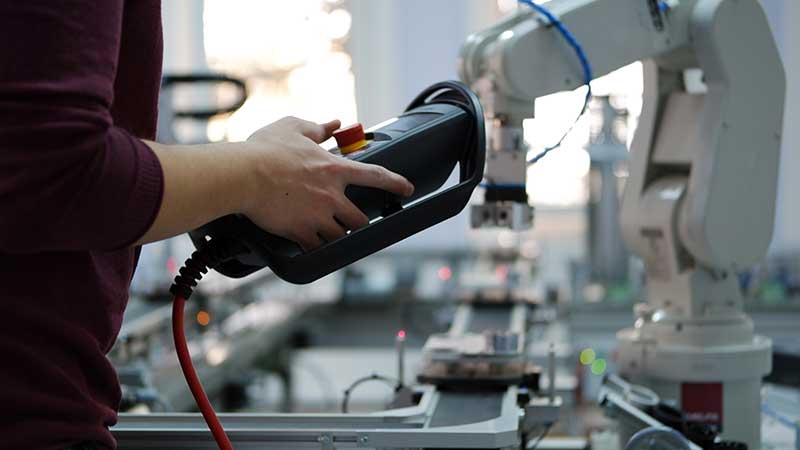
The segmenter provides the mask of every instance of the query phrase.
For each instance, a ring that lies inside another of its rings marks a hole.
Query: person
[[[0,2],[0,161],[0,431],[0,449],[61,450],[67,448],[114,449],[115,442],[107,427],[114,425],[120,398],[119,380],[106,356],[119,332],[140,245],[180,234],[226,214],[243,213],[264,229],[293,240],[308,250],[369,223],[366,217],[343,194],[349,183],[374,187],[409,196],[414,188],[407,180],[380,167],[361,164],[333,156],[319,147],[340,125],[338,121],[319,124],[288,117],[257,131],[246,142],[170,147],[153,142],[162,53],[160,0],[8,0]]]

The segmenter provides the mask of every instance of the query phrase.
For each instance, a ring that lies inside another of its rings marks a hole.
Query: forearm
[[[140,245],[164,239],[189,231],[224,215],[243,212],[247,194],[253,190],[253,163],[251,155],[241,143],[225,143],[187,146],[170,146],[148,141],[144,141],[156,154],[161,164],[164,178],[164,193],[160,209],[151,227],[135,244]]]

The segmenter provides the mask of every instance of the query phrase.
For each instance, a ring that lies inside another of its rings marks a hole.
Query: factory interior
[[[242,239],[252,259],[229,260],[204,274],[186,303],[184,330],[192,365],[234,449],[251,449],[752,449],[800,449],[800,207],[795,196],[800,184],[800,70],[800,2],[792,0],[289,0],[164,0],[162,6],[164,53],[157,142],[171,145],[242,141],[263,126],[288,115],[320,123],[338,118],[348,128],[321,145],[325,149],[395,168],[416,181],[415,199],[406,203],[357,191],[372,222],[317,250],[297,255],[228,221],[142,247],[120,333],[108,355],[122,386],[120,416],[111,430],[120,449],[216,449],[219,445],[186,382],[173,341],[173,280],[195,250],[224,239]]]

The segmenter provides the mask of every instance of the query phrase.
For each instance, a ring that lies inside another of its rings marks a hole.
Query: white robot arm
[[[719,383],[723,392],[717,410],[696,412],[721,426],[726,434],[758,448],[760,405],[757,398],[760,378],[770,370],[770,341],[753,334],[752,322],[744,315],[736,274],[764,257],[772,235],[786,85],[784,69],[763,11],[757,0],[553,0],[545,5],[576,36],[592,64],[595,77],[639,60],[645,61],[644,107],[631,149],[631,166],[622,205],[622,232],[628,247],[646,262],[648,306],[639,308],[637,327],[619,333],[622,372],[649,383],[667,397],[686,403],[687,386],[693,383]],[[526,197],[491,193],[493,186],[525,186],[527,148],[522,137],[522,121],[533,116],[534,99],[584,84],[581,66],[573,51],[547,20],[530,10],[522,10],[496,25],[469,37],[461,51],[460,74],[479,94],[492,126],[486,172],[487,202],[473,210],[473,225],[523,227],[531,222]]]

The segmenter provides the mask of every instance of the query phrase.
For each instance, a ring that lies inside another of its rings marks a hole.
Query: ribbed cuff
[[[135,178],[121,221],[122,235],[127,237],[126,241],[118,247],[123,248],[131,245],[137,241],[149,230],[156,218],[160,209],[163,198],[164,186],[164,175],[159,159],[150,147],[140,140],[125,133],[131,141],[135,156],[134,160],[136,165]]]

